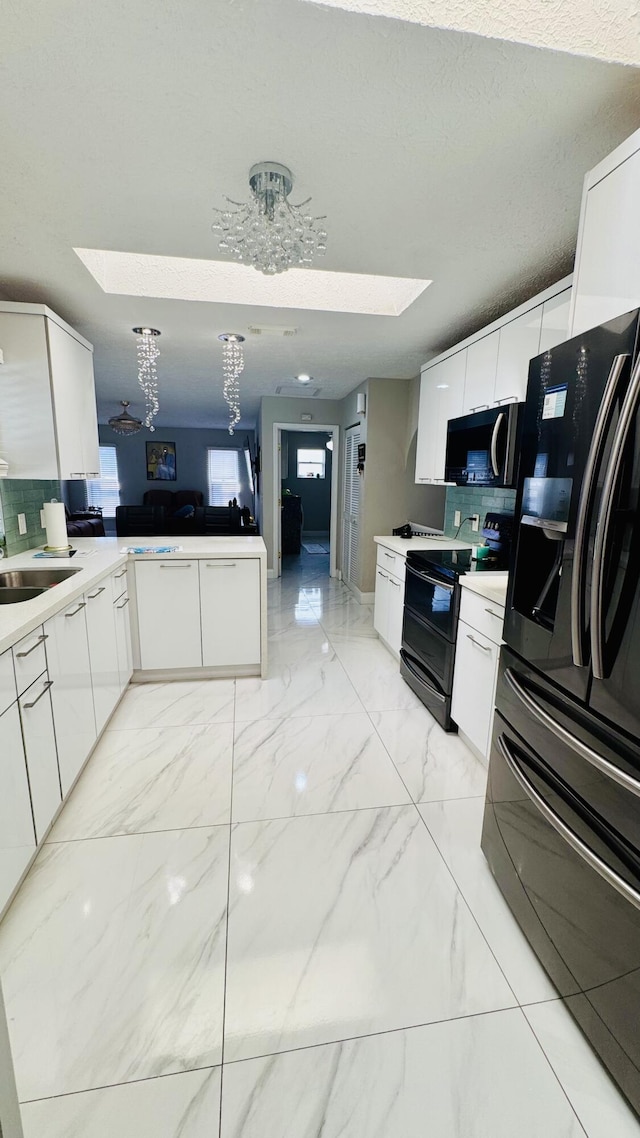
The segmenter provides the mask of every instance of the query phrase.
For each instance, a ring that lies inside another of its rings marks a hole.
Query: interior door
[[[343,537],[342,564],[343,580],[348,584],[357,584],[359,549],[360,476],[357,469],[358,457],[358,448],[361,436],[359,426],[348,428],[345,434],[344,494],[343,503]]]

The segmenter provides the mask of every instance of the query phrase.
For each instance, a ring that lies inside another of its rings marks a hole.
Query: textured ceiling
[[[567,52],[603,60],[636,65],[640,63],[640,7],[629,0],[305,0],[360,13],[390,17],[428,26],[450,29]]]
[[[218,332],[245,331],[250,323],[294,325],[299,333],[287,339],[248,337],[242,385],[244,424],[254,420],[260,398],[303,370],[313,375],[327,397],[340,397],[368,376],[412,376],[424,360],[570,270],[576,235],[583,174],[640,124],[640,75],[632,68],[290,0],[135,0],[101,0],[25,0],[3,6],[0,54],[0,290],[7,299],[46,302],[94,343],[101,412],[112,413],[121,398],[136,400],[133,324],[161,328],[161,425],[224,424]],[[313,212],[327,215],[329,242],[323,269],[434,280],[433,284],[398,318],[105,295],[72,250],[77,247],[205,259],[216,257],[211,210],[224,196],[243,198],[249,165],[267,158],[288,164],[296,174],[295,202],[313,195]]]

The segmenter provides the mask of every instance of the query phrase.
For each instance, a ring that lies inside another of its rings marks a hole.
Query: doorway
[[[327,576],[337,576],[339,429],[337,425],[290,423],[276,423],[274,427],[274,531],[276,576],[280,576],[284,568],[313,568],[321,574],[326,567]]]
[[[357,576],[359,556],[360,490],[360,474],[358,470],[358,447],[361,439],[360,426],[356,425],[345,430],[342,527],[343,525],[342,563],[343,581],[350,587],[357,587]]]

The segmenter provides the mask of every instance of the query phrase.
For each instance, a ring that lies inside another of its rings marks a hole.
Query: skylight
[[[432,282],[425,280],[295,268],[274,277],[265,276],[251,267],[231,262],[173,257],[91,249],[75,248],[75,252],[104,292],[112,294],[221,303],[399,317]]]

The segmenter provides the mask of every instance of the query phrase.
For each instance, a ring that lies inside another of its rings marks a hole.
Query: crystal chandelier
[[[229,434],[233,436],[235,427],[240,420],[240,398],[239,377],[244,369],[244,358],[242,344],[246,338],[239,334],[231,333],[224,333],[217,337],[223,344],[223,394],[229,408]]]
[[[262,162],[253,166],[248,174],[252,197],[247,204],[224,198],[234,209],[215,209],[219,219],[212,224],[212,231],[221,234],[219,250],[224,253],[230,253],[234,260],[250,265],[267,275],[277,274],[295,266],[309,266],[314,258],[325,254],[327,234],[321,224],[326,218],[312,216],[304,210],[311,198],[295,206],[288,199],[293,186],[293,175],[287,167],[273,162]]]
[[[124,400],[120,402],[123,409],[121,414],[110,418],[107,423],[113,431],[121,435],[132,435],[138,433],[142,427],[142,421],[132,416],[128,411],[129,401]]]
[[[153,420],[159,411],[158,382],[156,366],[156,361],[160,353],[156,341],[161,333],[156,329],[148,327],[133,327],[137,340],[138,380],[145,398],[145,417],[144,422],[150,431],[154,432]]]

